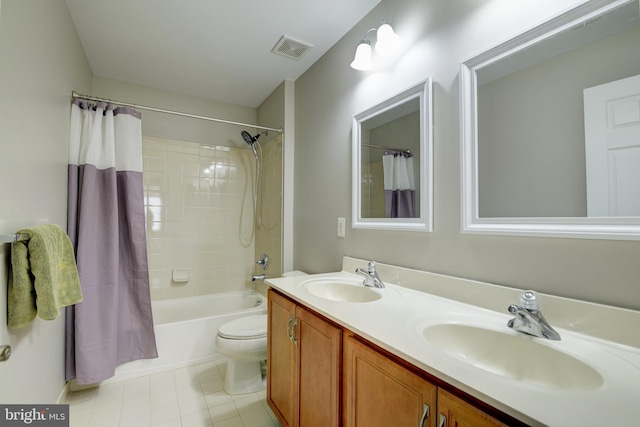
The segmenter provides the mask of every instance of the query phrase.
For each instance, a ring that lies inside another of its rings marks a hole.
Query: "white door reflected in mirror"
[[[585,140],[587,192],[587,215],[591,217],[640,216],[640,75],[631,77],[589,88],[584,90]]]

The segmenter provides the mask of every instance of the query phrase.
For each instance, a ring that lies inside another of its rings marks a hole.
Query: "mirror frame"
[[[479,218],[478,187],[477,83],[477,71],[483,67],[549,38],[574,26],[582,24],[624,4],[638,0],[590,0],[552,18],[546,22],[490,49],[462,62],[460,67],[461,119],[461,206],[462,232],[476,234],[559,237],[619,240],[640,240],[640,217],[555,217]]]
[[[431,232],[433,228],[433,169],[432,106],[432,80],[428,76],[426,79],[366,110],[353,116],[352,125],[352,229],[369,229]],[[416,218],[363,218],[361,207],[361,147],[362,123],[367,120],[415,98],[419,99],[420,117],[420,137],[419,178],[420,182],[419,205],[420,216]]]

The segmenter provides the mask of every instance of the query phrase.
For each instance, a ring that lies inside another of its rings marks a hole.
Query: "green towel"
[[[59,316],[59,308],[82,302],[82,295],[75,258],[71,242],[65,231],[57,225],[41,225],[19,230],[17,234],[26,235],[29,239],[12,243],[11,258],[12,273],[10,277],[8,289],[8,326],[12,328],[18,328],[26,326],[35,318],[36,314],[44,320],[53,320]]]

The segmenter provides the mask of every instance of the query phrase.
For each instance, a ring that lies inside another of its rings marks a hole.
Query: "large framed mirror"
[[[353,165],[352,190],[353,209],[352,228],[398,230],[431,231],[433,227],[432,210],[432,122],[431,79],[427,78],[408,89],[354,116],[352,134]]]
[[[594,0],[585,2],[539,26],[463,62],[461,68],[462,190],[462,231],[468,233],[502,234],[613,239],[640,239],[640,7],[637,0]]]

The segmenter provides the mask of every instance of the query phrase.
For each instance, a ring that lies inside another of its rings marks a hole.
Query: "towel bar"
[[[12,243],[24,240],[26,240],[29,238],[25,235],[15,234],[0,234],[0,244],[3,243]]]

